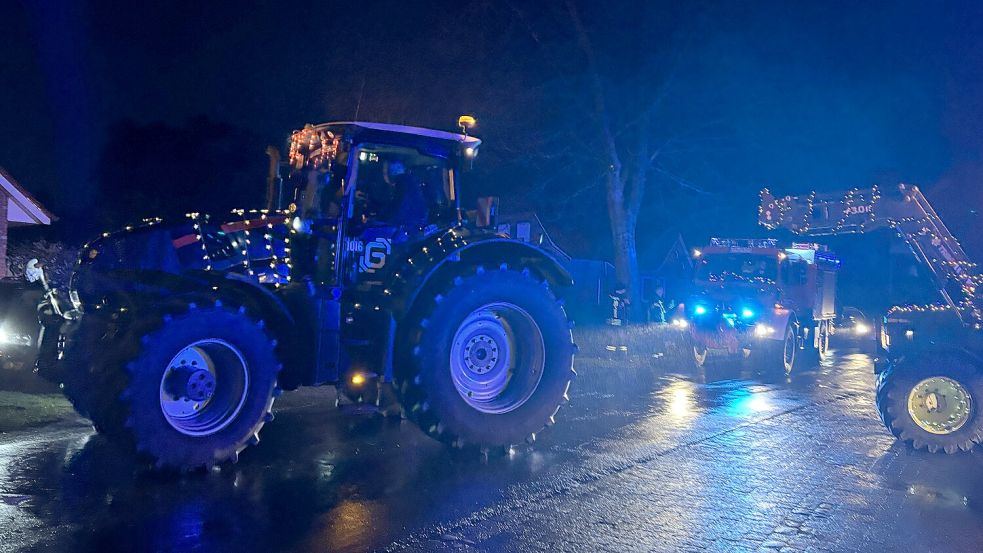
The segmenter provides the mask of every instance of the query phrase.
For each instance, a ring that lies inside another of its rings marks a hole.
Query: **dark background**
[[[290,131],[306,123],[358,118],[452,129],[458,114],[474,113],[485,146],[469,185],[502,196],[504,209],[536,209],[563,246],[577,256],[609,257],[610,247],[603,192],[604,161],[595,138],[585,63],[564,2],[477,1],[441,2],[175,2],[160,3],[51,0],[0,3],[5,36],[0,44],[0,163],[62,219],[48,234],[72,242],[141,217],[257,205],[263,197],[267,144],[283,145]],[[666,237],[681,231],[695,245],[711,234],[761,234],[755,226],[757,191],[764,186],[785,194],[904,182],[921,184],[955,233],[975,253],[983,244],[977,237],[983,170],[983,4],[972,2],[609,2],[578,3],[616,119],[629,121],[634,99],[659,96],[660,108],[652,126],[653,141],[667,144],[652,173],[638,231],[642,268],[655,262]],[[878,264],[887,239],[838,241],[854,268]]]

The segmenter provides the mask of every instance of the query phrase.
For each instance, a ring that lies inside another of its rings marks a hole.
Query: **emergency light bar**
[[[769,238],[765,239],[747,238],[717,238],[715,237],[710,239],[710,245],[714,247],[726,247],[731,248],[735,247],[746,248],[778,248],[778,243],[777,239]]]

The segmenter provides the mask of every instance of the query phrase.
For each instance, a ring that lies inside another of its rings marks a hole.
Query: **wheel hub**
[[[483,334],[472,337],[465,348],[465,357],[464,362],[468,369],[480,375],[488,373],[494,367],[498,360],[498,354],[499,348],[493,337]]]
[[[511,411],[525,403],[535,390],[542,376],[545,358],[543,338],[538,326],[529,314],[515,305],[506,303],[494,303],[477,308],[461,322],[452,340],[450,359],[450,371],[455,388],[468,405],[483,413],[499,414]]]
[[[249,374],[241,352],[234,346],[222,340],[210,339],[196,342],[184,348],[174,356],[162,376],[160,384],[160,409],[166,420],[175,430],[190,436],[202,436],[212,434],[226,427],[236,416],[244,403],[249,382]]]
[[[908,402],[908,412],[914,422],[928,433],[944,435],[955,432],[964,426],[969,419],[972,412],[972,397],[958,381],[947,377],[930,377],[916,384],[909,393]]]

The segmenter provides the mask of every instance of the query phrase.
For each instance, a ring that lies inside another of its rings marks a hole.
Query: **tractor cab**
[[[277,197],[287,197],[295,215],[291,225],[298,233],[314,236],[299,245],[315,249],[320,253],[305,258],[318,261],[312,271],[320,282],[352,286],[382,281],[388,259],[394,251],[461,223],[459,180],[462,172],[469,168],[482,141],[469,135],[408,126],[359,122],[343,122],[306,126],[291,135],[286,163],[289,168],[285,191]],[[336,251],[341,253],[339,262],[335,263]]]

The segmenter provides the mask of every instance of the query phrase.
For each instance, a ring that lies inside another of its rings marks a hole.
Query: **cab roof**
[[[400,145],[420,147],[432,153],[446,157],[452,152],[456,152],[466,148],[477,149],[481,142],[478,138],[462,134],[426,128],[382,123],[354,121],[344,121],[319,124],[314,127],[318,130],[329,130],[333,132],[350,136],[355,142],[381,142]]]

